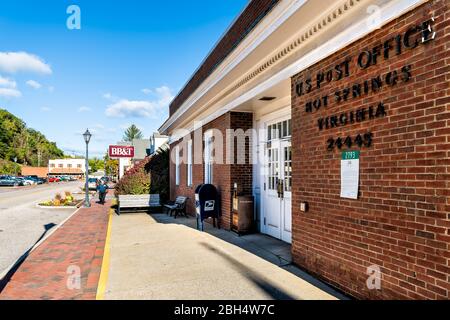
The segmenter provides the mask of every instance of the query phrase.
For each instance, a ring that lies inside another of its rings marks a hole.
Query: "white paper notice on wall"
[[[358,199],[359,179],[359,166],[360,151],[347,151],[343,152],[341,162],[341,197],[351,199]]]

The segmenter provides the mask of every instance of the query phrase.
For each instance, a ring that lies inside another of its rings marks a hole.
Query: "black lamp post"
[[[89,194],[89,185],[88,187],[89,171],[88,152],[88,145],[92,136],[92,135],[87,128],[87,130],[83,135],[86,145],[86,157],[85,161],[86,171],[85,193],[85,207],[90,207]]]

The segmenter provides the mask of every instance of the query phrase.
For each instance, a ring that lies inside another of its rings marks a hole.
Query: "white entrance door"
[[[292,174],[292,152],[290,140],[281,140],[277,139],[270,142],[266,148],[267,166],[267,174],[265,184],[265,196],[264,211],[265,233],[289,243],[291,242],[292,223],[291,206]]]

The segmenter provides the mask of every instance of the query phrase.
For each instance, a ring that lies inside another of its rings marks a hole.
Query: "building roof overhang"
[[[260,95],[271,88],[280,84],[296,74],[364,36],[401,15],[428,1],[426,0],[323,0],[319,1],[305,0],[286,0],[281,2],[267,14],[264,18],[240,44],[164,123],[158,131],[171,136],[171,141],[175,140],[174,131],[181,128],[189,130],[194,130],[195,122],[206,123]],[[368,7],[376,8],[376,20],[369,14]]]

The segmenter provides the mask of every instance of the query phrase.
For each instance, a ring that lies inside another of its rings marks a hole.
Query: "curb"
[[[99,279],[97,287],[96,300],[104,300],[105,296],[107,282],[109,274],[110,260],[111,239],[112,225],[112,221],[114,209],[110,208],[109,211],[109,215],[107,231],[103,253],[103,257]]]

